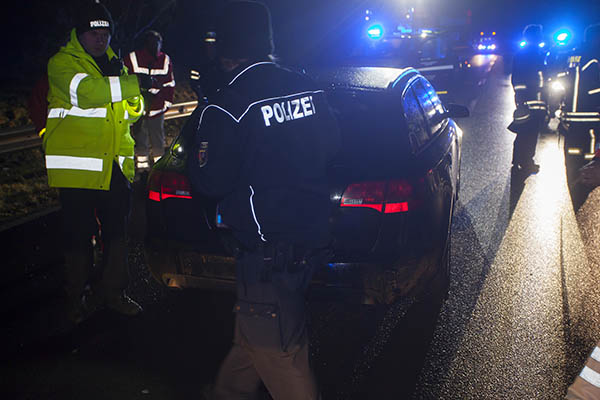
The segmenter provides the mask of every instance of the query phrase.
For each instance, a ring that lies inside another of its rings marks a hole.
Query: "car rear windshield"
[[[335,160],[335,166],[352,169],[356,174],[371,177],[388,175],[408,160],[411,153],[401,106],[400,93],[383,91],[347,90],[337,89],[328,93],[328,100],[337,118],[340,128],[342,141],[341,148]]]

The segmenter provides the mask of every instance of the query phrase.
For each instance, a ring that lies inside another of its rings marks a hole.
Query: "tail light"
[[[409,209],[409,205],[414,206],[418,205],[413,184],[406,180],[391,180],[393,181],[370,182],[363,182],[350,184],[344,192],[341,200],[340,207],[362,207],[371,208],[387,214],[392,213],[407,212]]]
[[[160,201],[169,198],[178,198],[191,199],[191,185],[188,178],[180,173],[168,171],[158,171],[156,170],[151,173],[148,184],[148,199],[155,201]]]
[[[386,182],[363,182],[351,184],[347,187],[342,197],[340,207],[359,207],[372,208],[382,213],[383,208],[384,198],[386,186]]]

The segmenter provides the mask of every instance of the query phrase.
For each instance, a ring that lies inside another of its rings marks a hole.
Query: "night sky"
[[[302,60],[325,43],[339,43],[349,39],[353,26],[367,8],[384,9],[404,8],[408,4],[427,9],[435,9],[445,14],[463,18],[469,9],[472,13],[470,29],[474,31],[485,30],[495,30],[507,40],[517,40],[524,25],[530,23],[542,23],[547,34],[563,26],[571,27],[574,31],[576,40],[581,37],[584,27],[588,24],[600,21],[600,1],[566,0],[537,1],[517,0],[492,1],[486,0],[415,0],[410,3],[406,0],[387,1],[339,0],[266,0],[272,12],[277,55],[291,62]],[[2,15],[4,20],[0,27],[6,48],[1,75],[3,80],[28,80],[31,75],[38,73],[65,38],[70,26],[74,9],[89,0],[24,0],[6,5]],[[152,27],[162,32],[165,38],[164,48],[173,57],[176,66],[186,66],[202,60],[202,35],[210,26],[222,0],[177,0]],[[120,17],[126,4],[131,4],[130,14],[142,13],[142,20],[148,20],[151,13],[170,3],[164,0],[104,0],[116,19]],[[131,28],[133,24],[128,22],[119,27],[122,31],[120,44],[113,40],[114,47],[119,45],[125,53],[133,45]]]

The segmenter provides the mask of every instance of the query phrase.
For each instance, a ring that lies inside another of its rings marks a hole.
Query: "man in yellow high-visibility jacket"
[[[65,265],[65,289],[67,296],[67,314],[72,323],[79,323],[91,310],[90,305],[105,306],[125,315],[137,315],[142,308],[123,292],[128,284],[126,232],[130,211],[131,183],[134,177],[134,145],[129,126],[139,118],[143,110],[143,101],[139,89],[151,87],[151,82],[145,82],[145,78],[127,74],[127,70],[109,46],[113,28],[113,21],[107,9],[99,3],[92,3],[80,11],[76,27],[71,31],[70,41],[51,58],[48,65],[49,89],[48,100],[49,104],[46,131],[43,138],[49,185],[59,188],[62,213]],[[101,225],[103,248],[103,270],[96,282],[90,282],[92,265],[92,238],[98,231]],[[89,283],[93,292],[85,290]]]

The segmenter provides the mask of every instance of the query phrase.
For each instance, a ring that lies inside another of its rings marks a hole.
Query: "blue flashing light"
[[[522,40],[519,44],[520,47],[525,47],[527,44],[527,42],[523,40],[523,42]]]
[[[566,45],[570,40],[572,36],[571,32],[567,29],[559,29],[554,35],[554,40],[556,44],[560,46],[562,45]]]
[[[541,48],[544,48],[545,46],[545,42],[541,42],[537,45]]]
[[[378,24],[370,26],[367,30],[367,34],[370,39],[375,40],[381,39],[383,35],[383,27]]]

